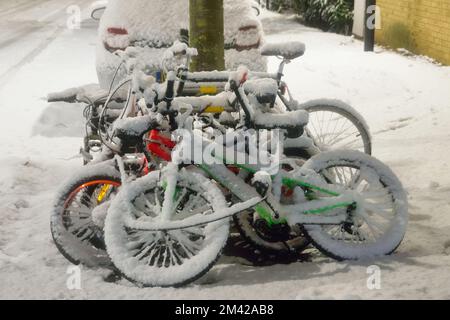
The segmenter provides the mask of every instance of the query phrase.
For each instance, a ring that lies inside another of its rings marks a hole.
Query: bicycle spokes
[[[322,172],[326,178],[335,184],[351,190],[357,191],[359,195],[358,207],[349,214],[349,220],[343,224],[335,226],[328,226],[326,231],[333,239],[351,242],[375,242],[390,226],[390,222],[393,218],[395,214],[392,197],[381,182],[369,168],[359,169],[347,166],[334,166]]]
[[[318,111],[310,112],[310,119],[307,128],[314,139],[315,142],[321,150],[340,149],[351,149],[364,151],[364,142],[358,129],[348,118],[335,112],[323,110],[324,111]]]

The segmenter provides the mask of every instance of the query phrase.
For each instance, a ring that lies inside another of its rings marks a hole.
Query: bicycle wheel
[[[121,184],[120,173],[111,166],[104,164],[85,167],[65,183],[58,193],[51,216],[51,221],[50,226],[52,237],[56,246],[62,255],[73,264],[81,264],[91,267],[102,267],[111,265],[110,260],[107,254],[103,237],[103,231],[101,227],[93,221],[92,213],[96,208],[106,212],[109,202],[116,194]]]
[[[326,181],[357,193],[357,204],[355,209],[347,210],[348,220],[344,223],[337,225],[304,225],[305,233],[319,250],[325,254],[338,260],[354,260],[392,254],[400,244],[405,234],[408,221],[408,207],[406,195],[401,183],[392,171],[377,159],[356,151],[332,151],[322,153],[312,158],[305,164],[304,168],[313,170],[323,177]],[[323,197],[327,195],[317,195]]]
[[[227,241],[229,233],[229,219],[220,220],[209,224],[181,229],[161,231],[149,231],[138,228],[140,221],[149,226],[157,223],[160,227],[164,222],[161,218],[161,206],[164,201],[164,189],[160,177],[160,172],[153,172],[123,188],[112,204],[108,213],[105,225],[105,239],[107,246],[107,250],[115,266],[125,278],[140,286],[149,287],[160,286],[158,287],[181,286],[196,280],[204,274],[214,265]],[[226,207],[225,199],[217,186],[203,176],[182,169],[178,176],[177,190],[174,200],[172,220],[181,220],[197,214],[205,215]]]
[[[339,149],[349,149],[364,152],[368,154],[372,154],[372,142],[369,128],[363,117],[354,109],[350,106],[338,100],[314,100],[298,106],[310,113],[309,122],[306,128],[308,133],[314,141],[317,146],[323,151]]]

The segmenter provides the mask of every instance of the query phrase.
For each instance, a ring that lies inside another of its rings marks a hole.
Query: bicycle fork
[[[274,211],[272,207],[265,201],[266,197],[265,194],[258,193],[254,187],[246,183],[238,176],[228,169],[225,165],[221,164],[210,165],[202,164],[200,168],[227,189],[242,202],[246,202],[256,198],[260,199],[259,203],[254,207],[256,212],[263,218],[271,222],[268,223],[275,223],[279,217],[278,213]],[[247,207],[242,210],[248,209]]]
[[[179,169],[177,164],[171,161],[163,170],[163,174],[165,179],[163,187],[164,189],[164,199],[162,205],[161,211],[161,215],[162,221],[170,221],[174,210],[174,199],[176,192],[176,188],[178,180],[178,175]]]

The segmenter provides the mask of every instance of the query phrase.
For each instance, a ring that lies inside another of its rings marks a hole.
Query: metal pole
[[[371,16],[376,14],[376,11],[372,9],[376,4],[376,0],[366,0],[365,14],[364,37],[364,50],[367,52],[372,52],[374,51],[375,41],[375,27],[374,23],[369,24],[369,22],[375,22],[374,18]]]

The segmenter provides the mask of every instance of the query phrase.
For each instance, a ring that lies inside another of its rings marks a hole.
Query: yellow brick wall
[[[450,65],[450,0],[376,0],[381,12],[381,29],[376,31],[376,40],[381,44],[396,48],[404,48],[416,53],[429,56],[445,64]]]

